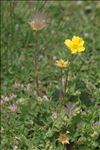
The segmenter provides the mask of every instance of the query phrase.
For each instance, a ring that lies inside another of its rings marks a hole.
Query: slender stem
[[[67,70],[67,75],[66,76],[64,89],[64,94],[66,94],[66,90],[68,89],[68,79],[69,71],[69,67]]]
[[[69,87],[68,81],[69,73],[71,69],[71,68],[72,67],[68,66],[67,71],[67,73],[65,81],[64,92],[64,96],[66,93],[66,91]],[[69,58],[69,63],[73,63],[72,62],[73,58],[73,55],[70,55]],[[70,65],[72,64],[68,64]],[[67,92],[68,94],[68,91]]]
[[[36,32],[36,48],[34,60],[35,72],[36,73],[35,76],[35,81],[37,93],[38,96],[39,94],[39,76],[38,67],[38,63],[39,51],[38,53],[39,49],[39,41],[38,32]]]
[[[61,89],[60,87],[60,96],[59,96],[62,102],[64,97],[63,84],[63,70],[61,68],[61,74],[60,85]]]

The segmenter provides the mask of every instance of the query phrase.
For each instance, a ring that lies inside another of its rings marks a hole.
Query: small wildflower
[[[76,112],[77,108],[76,103],[70,102],[69,101],[66,105],[66,113],[68,117],[70,117]]]
[[[14,139],[19,140],[21,139],[21,137],[15,136]]]
[[[65,144],[69,144],[69,139],[67,135],[62,133],[60,133],[58,140],[60,143]]]
[[[83,2],[81,0],[77,1],[76,5],[77,4],[78,5],[82,5]]]
[[[37,100],[40,104],[43,103],[44,99],[43,101],[43,97],[42,99],[39,95],[37,98]]]
[[[61,68],[66,68],[69,64],[69,62],[62,59],[58,60],[57,59],[55,65]]]
[[[96,131],[94,131],[91,136],[92,137],[95,139],[99,136],[99,133]]]
[[[7,96],[3,97],[4,101],[9,101],[11,99]]]
[[[100,126],[100,121],[96,121],[94,124],[94,126]]]
[[[23,105],[27,103],[28,99],[26,98],[20,97],[22,98],[20,98],[17,100],[17,104],[19,104]]]
[[[18,95],[12,94],[8,97],[11,99],[15,99],[17,96]]]
[[[17,146],[15,146],[14,145],[13,150],[17,150]]]
[[[76,90],[74,94],[76,97],[76,95],[80,95],[82,93],[80,91]]]
[[[3,99],[2,100],[1,98],[0,103],[1,106],[5,103]]]
[[[53,60],[56,60],[56,56],[53,56]]]
[[[52,112],[52,119],[56,119],[58,115],[56,111]]]
[[[2,133],[4,130],[4,128],[2,126],[1,129]]]
[[[44,94],[43,98],[45,101],[49,101],[48,97],[45,95]]]
[[[29,21],[29,25],[33,28],[32,29],[36,31],[44,29],[47,25],[46,21],[46,17],[45,16],[43,13],[37,13],[33,18],[33,19],[30,23]]]
[[[13,104],[9,106],[9,109],[14,112],[17,110],[17,105]]]
[[[68,130],[65,132],[69,134],[70,133]]]
[[[20,87],[20,83],[17,81],[11,86],[14,88],[19,88]]]
[[[32,86],[29,82],[24,89],[24,91],[28,91],[28,92],[32,90]]]
[[[69,48],[72,54],[79,53],[85,51],[84,42],[85,41],[81,38],[77,36],[73,36],[72,40],[69,39],[65,40],[64,44]]]
[[[84,35],[85,37],[89,37],[89,33],[85,32]]]
[[[73,113],[73,116],[77,116],[77,113],[78,115],[81,111],[81,110],[78,106]]]
[[[31,84],[29,83],[26,88],[28,90],[26,91],[30,91],[32,88]]]

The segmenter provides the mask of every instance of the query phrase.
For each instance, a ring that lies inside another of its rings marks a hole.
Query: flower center
[[[79,44],[73,44],[73,48],[76,49],[77,49],[78,45]]]
[[[62,135],[61,140],[64,141],[66,140],[66,136],[64,135]]]

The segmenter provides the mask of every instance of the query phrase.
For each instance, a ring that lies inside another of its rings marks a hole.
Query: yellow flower
[[[60,143],[65,144],[69,144],[69,139],[67,135],[62,133],[60,133],[58,140]]]
[[[36,15],[34,16],[32,21],[30,23],[29,21],[29,25],[33,28],[32,29],[36,31],[44,29],[47,25],[46,20],[45,14],[41,13],[36,13],[38,14],[34,14]]]
[[[57,59],[55,65],[61,68],[64,68],[68,66],[69,64],[69,62],[62,59],[58,60]]]
[[[73,36],[72,40],[66,39],[68,40],[65,40],[64,44],[70,49],[71,53],[75,54],[73,53],[79,53],[85,51],[84,42],[85,41],[81,38],[77,36]]]

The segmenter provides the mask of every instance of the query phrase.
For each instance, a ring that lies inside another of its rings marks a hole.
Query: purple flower
[[[10,99],[15,99],[17,96],[18,95],[12,94],[8,97],[10,97]]]
[[[3,105],[5,103],[3,99],[0,99],[0,105]]]
[[[14,112],[17,110],[17,105],[13,104],[9,106],[9,109]]]

